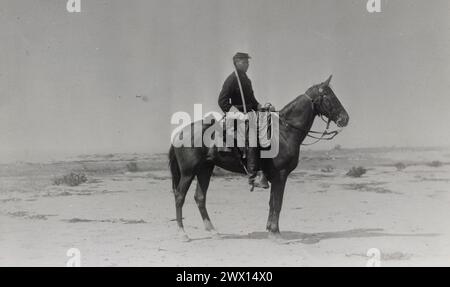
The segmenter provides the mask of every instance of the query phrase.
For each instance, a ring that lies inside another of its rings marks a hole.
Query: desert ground
[[[166,154],[126,154],[86,155],[58,161],[36,162],[13,162],[0,164],[0,266],[67,266],[67,249],[76,248],[81,251],[81,266],[365,266],[371,257],[366,254],[372,247],[380,250],[380,266],[450,266],[450,148],[393,148],[366,149],[332,149],[328,151],[302,150],[299,165],[288,179],[280,221],[280,227],[285,243],[281,244],[268,239],[265,228],[268,212],[269,191],[261,189],[249,192],[245,177],[216,170],[208,191],[207,206],[213,223],[221,234],[221,238],[213,238],[205,230],[193,196],[196,182],[191,186],[184,208],[185,229],[192,241],[181,242],[177,236],[174,202]],[[60,178],[72,172],[85,175],[87,181],[75,186],[70,186]],[[368,171],[360,177],[346,176],[349,168],[362,166]]]

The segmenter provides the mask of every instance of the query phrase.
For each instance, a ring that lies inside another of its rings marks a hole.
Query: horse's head
[[[322,115],[326,117],[330,120],[336,123],[338,127],[346,127],[349,121],[349,116],[337,97],[334,93],[330,86],[330,83],[332,76],[331,76],[324,82],[316,85],[310,88],[306,91],[306,95],[312,99],[315,112],[319,115]]]

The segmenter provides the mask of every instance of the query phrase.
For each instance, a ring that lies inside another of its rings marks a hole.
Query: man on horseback
[[[279,223],[286,183],[288,176],[297,166],[299,162],[300,146],[308,134],[312,132],[311,128],[317,116],[322,116],[335,123],[339,129],[345,127],[349,124],[349,116],[330,86],[331,75],[326,81],[311,87],[280,110],[277,117],[281,122],[277,131],[279,139],[277,153],[266,162],[264,168],[271,181],[269,212],[266,228],[269,232],[269,238],[282,239],[280,234]],[[179,229],[180,238],[185,241],[190,241],[183,227],[183,214],[182,210],[186,195],[193,180],[197,178],[197,185],[194,198],[198,207],[206,230],[211,232],[212,237],[220,236],[212,224],[206,208],[206,196],[215,165],[230,171],[242,173],[241,162],[236,162],[235,154],[229,154],[218,157],[214,157],[214,145],[209,144],[197,147],[171,145],[169,152],[169,166],[172,177],[172,189],[174,193],[177,225]],[[234,100],[230,94],[233,88],[233,76],[230,76],[225,83],[219,102],[225,111],[229,111],[233,105],[238,105],[237,110],[239,110],[239,102]],[[220,125],[229,121],[219,121],[218,129],[209,130],[210,124],[202,124],[205,129],[215,136],[215,132],[223,132]],[[188,139],[195,140],[190,132],[195,126],[192,122],[187,129],[180,132],[181,136],[185,137],[186,130]],[[319,140],[332,139],[339,131],[328,132],[325,130]],[[246,90],[249,100],[253,93],[248,80]],[[255,99],[253,105],[248,108],[252,110],[260,107]],[[249,64],[244,61],[241,76],[246,70]],[[235,59],[236,67],[240,69],[241,65]],[[242,92],[243,103],[247,103]],[[239,73],[235,80],[240,80]],[[276,125],[278,119],[271,123]],[[333,135],[326,139],[325,135]],[[238,82],[240,91],[242,85]],[[212,151],[212,158],[208,155]]]
[[[224,113],[233,112],[238,115],[237,119],[245,119],[246,117],[245,113],[259,111],[257,110],[269,109],[271,105],[263,107],[255,98],[251,82],[246,73],[249,67],[249,60],[251,57],[246,53],[241,53],[239,52],[234,55],[233,60],[235,71],[228,76],[224,83],[218,99],[218,104]],[[255,184],[255,180],[258,170],[259,152],[258,147],[252,147],[248,146],[246,154],[247,160],[247,171],[249,178],[249,183],[252,187],[255,186],[265,188],[269,187],[266,176],[262,173],[260,182]]]

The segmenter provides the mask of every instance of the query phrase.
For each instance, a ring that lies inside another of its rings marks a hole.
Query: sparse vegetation
[[[394,193],[398,194],[398,192],[393,192],[392,190],[379,186],[385,184],[382,182],[371,182],[367,183],[357,183],[343,184],[344,188],[349,190],[353,190],[361,192],[372,192],[382,194],[389,194]]]
[[[330,165],[328,165],[326,166],[322,168],[321,167],[321,171],[325,173],[330,173],[334,171],[334,167]]]
[[[444,164],[442,162],[435,160],[437,161],[432,161],[432,162],[428,164],[428,166],[433,167],[440,167]]]
[[[139,171],[137,163],[134,161],[127,163],[126,167],[129,172],[137,172]]]
[[[87,178],[85,174],[81,173],[79,173],[71,172],[70,174],[62,176],[63,177],[58,177],[53,180],[53,184],[56,185],[60,185],[77,186],[83,183],[87,182]]]
[[[131,220],[127,219],[119,218],[121,219],[87,219],[78,218],[74,218],[67,220],[62,220],[69,223],[88,223],[93,222],[110,223],[114,223],[133,224],[140,224],[147,223],[147,222],[141,219],[138,220],[132,219]]]
[[[403,163],[403,162],[399,162],[393,165],[397,168],[398,172],[399,171],[403,170],[407,167],[406,164]]]
[[[354,177],[360,177],[368,171],[364,168],[360,166],[358,167],[352,167],[346,174],[347,176]]]

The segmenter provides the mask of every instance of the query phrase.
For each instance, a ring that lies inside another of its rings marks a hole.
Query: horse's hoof
[[[180,241],[183,242],[189,242],[192,240],[185,234],[180,236]]]
[[[281,234],[278,232],[270,232],[269,230],[268,234],[268,238],[272,240],[282,239],[281,238]]]
[[[287,244],[288,242],[288,241],[282,238],[280,233],[279,232],[275,233],[273,232],[269,232],[268,234],[268,238],[275,243],[280,244]]]
[[[216,231],[211,231],[210,234],[211,234],[211,238],[214,239],[222,239],[222,236]]]

